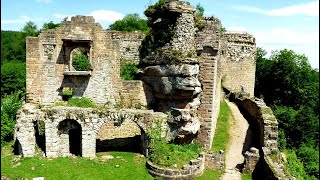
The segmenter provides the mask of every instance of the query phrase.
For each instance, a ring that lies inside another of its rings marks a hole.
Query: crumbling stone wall
[[[142,82],[144,81],[136,80],[123,80],[122,82],[122,86],[121,95],[126,106],[137,107],[144,106],[141,108],[145,108],[149,105],[148,104],[152,103],[153,99],[152,90],[150,89],[151,88]]]
[[[205,28],[197,29],[194,22],[194,7],[187,2],[171,1],[163,6],[161,11],[148,14],[154,37],[154,43],[157,47],[145,57],[139,59],[139,47],[145,35],[136,32],[130,33],[103,30],[101,26],[90,16],[73,16],[70,21],[63,21],[57,29],[43,30],[38,37],[27,38],[27,101],[31,103],[38,103],[50,105],[61,100],[62,91],[66,88],[74,89],[73,97],[86,97],[92,99],[94,103],[99,104],[109,103],[113,105],[120,101],[122,96],[126,104],[139,104],[157,111],[168,113],[172,115],[168,122],[170,131],[168,139],[175,140],[180,143],[191,142],[194,138],[207,149],[211,149],[212,142],[220,107],[221,83],[226,87],[236,91],[243,91],[253,95],[254,91],[255,59],[255,40],[250,34],[220,33],[221,24],[219,20],[205,17],[201,22]],[[140,59],[140,66],[142,71],[139,76],[142,81],[121,81],[120,76],[120,59],[132,59],[137,63]],[[91,65],[91,69],[85,72],[73,71],[70,54],[76,47],[83,47],[89,50],[89,58]],[[160,39],[166,33],[171,35],[169,39]],[[81,153],[90,154],[91,150],[84,149]],[[78,121],[82,128],[82,132],[86,132],[86,128]],[[48,139],[48,147],[52,146],[52,140]],[[31,129],[25,133],[29,135],[33,133]],[[32,154],[30,148],[24,154]],[[20,136],[23,142],[29,141]],[[57,150],[49,150],[55,154]],[[52,125],[47,124],[50,129]]]
[[[45,124],[45,153],[46,157],[51,157],[70,156],[68,137],[68,133],[74,126],[62,126],[63,130],[57,127],[61,127],[61,121],[69,120],[81,126],[81,155],[84,157],[95,157],[96,149],[96,141],[97,137],[103,137],[98,135],[101,130],[104,131],[103,126],[111,122],[118,124],[120,128],[122,123],[124,123],[122,131],[122,137],[131,137],[132,133],[136,133],[137,128],[138,126],[142,134],[147,133],[147,126],[151,125],[157,121],[161,120],[163,125],[162,126],[164,133],[167,131],[166,124],[167,115],[160,113],[147,110],[103,110],[92,108],[64,107],[60,106],[39,109],[34,104],[26,104],[17,112],[16,135],[17,141],[19,142],[21,151],[20,153],[25,157],[30,157],[34,156],[35,150],[35,138],[34,121],[43,121]],[[148,147],[147,148],[148,142],[143,142],[142,153],[146,155]],[[143,141],[147,139],[145,134],[143,136]],[[133,122],[137,125],[133,127]],[[127,134],[123,132],[132,132]]]
[[[196,37],[197,46],[197,51],[201,53],[200,56],[200,79],[202,86],[203,90],[201,98],[201,104],[199,108],[199,113],[201,117],[201,128],[197,139],[207,149],[211,149],[213,139],[215,131],[216,123],[218,117],[220,105],[220,74],[218,65],[220,60],[220,53],[219,44],[221,33],[220,34],[221,23],[215,19],[211,18],[206,18],[200,22],[204,25],[203,29],[197,32]]]
[[[121,60],[132,60],[135,64],[139,64],[140,59],[139,58],[139,47],[141,44],[141,43],[145,36],[145,34],[141,32],[131,32],[129,33],[127,32],[111,31],[112,37],[112,39],[117,41],[119,43],[120,57]]]
[[[52,104],[57,101],[61,100],[61,95],[64,88],[69,88],[74,89],[76,96],[88,97],[98,104],[102,104],[108,101],[114,102],[119,97],[118,93],[121,88],[120,71],[120,65],[119,44],[113,38],[113,33],[103,30],[100,24],[94,22],[93,16],[76,16],[71,18],[71,21],[63,21],[60,26],[55,29],[43,30],[38,37],[27,38],[27,57],[26,61],[27,67],[27,101],[33,103]],[[91,70],[87,73],[75,72],[71,71],[70,64],[70,54],[73,49],[78,47],[85,47],[89,49],[89,58],[91,65]]]
[[[247,156],[246,160],[250,160],[252,162],[247,162],[247,166],[245,170],[252,171],[253,167],[250,167],[250,163],[257,163],[253,172],[253,177],[260,179],[296,179],[289,174],[288,174],[278,155],[280,154],[280,149],[279,151],[277,142],[278,138],[278,122],[272,111],[270,107],[266,106],[262,99],[254,98],[253,97],[249,98],[248,95],[238,93],[229,92],[229,99],[235,102],[239,108],[241,112],[248,121],[253,130],[253,133],[258,136],[259,142],[259,154],[260,158],[258,162],[257,161],[258,155],[253,155],[249,152],[247,152],[245,156]],[[251,157],[247,157],[251,155]]]
[[[256,63],[256,53],[255,38],[251,35],[247,33],[230,33],[226,32],[222,39],[223,43],[226,43],[225,49],[222,50],[224,55],[223,56],[221,64],[222,66],[222,72],[223,86],[228,89],[235,92],[239,92],[243,91],[250,94],[252,97],[254,94],[255,75]]]

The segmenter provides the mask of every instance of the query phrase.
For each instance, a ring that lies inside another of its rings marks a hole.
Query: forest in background
[[[255,96],[264,99],[267,105],[271,107],[279,122],[279,148],[286,153],[289,166],[293,175],[299,179],[319,179],[319,74],[319,70],[311,67],[306,56],[298,54],[291,50],[286,49],[274,51],[270,57],[266,57],[266,51],[261,48],[257,48],[256,80],[255,91]],[[26,59],[26,36],[37,36],[40,32],[37,27],[33,22],[28,22],[21,31],[1,31],[1,138],[1,145],[13,141],[13,132],[15,121],[15,115],[25,98],[26,67],[25,63]],[[130,14],[121,19],[109,26],[110,30],[129,31],[139,31],[147,33],[149,29],[145,19],[140,18],[138,14]],[[52,21],[43,25],[42,29],[51,29],[60,26]],[[197,11],[204,11],[198,4]]]

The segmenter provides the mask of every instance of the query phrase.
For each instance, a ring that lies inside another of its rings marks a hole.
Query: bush
[[[149,133],[151,141],[150,143],[151,151],[149,158],[149,160],[156,164],[157,165],[164,167],[170,167],[172,168],[174,164],[176,164],[176,168],[182,168],[183,165],[188,164],[190,160],[197,158],[202,149],[200,145],[198,144],[190,144],[180,145],[169,143],[164,139],[161,136],[161,121],[158,121],[157,126],[156,128],[149,127],[150,131]]]
[[[135,76],[138,72],[138,68],[137,67],[134,63],[129,61],[130,62],[127,62],[121,63],[120,68],[120,73],[121,79],[126,80],[133,80]]]
[[[10,95],[6,95],[2,98],[1,105],[1,145],[2,145],[6,142],[13,140],[13,135],[14,127],[16,119],[16,114],[19,108],[21,107],[22,103],[22,102],[19,97],[21,93],[22,92],[16,92]]]
[[[289,170],[291,174],[292,175],[298,179],[306,179],[307,176],[302,163],[301,162],[297,157],[295,151],[291,150],[288,150],[286,154],[287,155],[288,165]]]
[[[90,62],[86,56],[82,54],[78,54],[80,55],[76,55],[73,57],[72,66],[78,71],[89,71],[91,66],[90,63]]]

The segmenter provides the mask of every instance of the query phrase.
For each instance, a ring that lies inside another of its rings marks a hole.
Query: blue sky
[[[204,7],[206,16],[214,16],[218,18],[222,21],[222,25],[229,31],[245,31],[255,36],[257,47],[261,47],[270,53],[272,50],[291,49],[300,54],[306,54],[312,67],[319,69],[319,1],[309,0],[270,0],[266,1],[240,0],[189,0],[190,3],[195,6],[199,3]],[[56,23],[62,22],[63,17],[77,15],[91,15],[105,28],[115,21],[130,13],[137,13],[144,18],[143,11],[151,4],[153,4],[158,0],[79,0],[75,1],[69,0],[1,0],[1,30],[21,30],[27,21],[31,20],[37,24],[38,28],[42,27],[43,23],[52,21]]]

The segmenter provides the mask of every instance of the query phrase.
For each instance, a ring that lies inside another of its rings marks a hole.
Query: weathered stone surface
[[[35,146],[35,134],[34,121],[43,121],[45,125],[46,151],[46,156],[49,157],[70,156],[69,141],[70,136],[69,131],[78,127],[80,128],[82,146],[81,149],[81,155],[84,157],[95,157],[96,149],[96,139],[108,139],[116,137],[130,137],[141,134],[142,142],[146,140],[142,135],[148,132],[146,127],[158,121],[162,121],[162,124],[166,124],[167,115],[161,113],[148,110],[117,110],[113,109],[107,110],[92,108],[67,107],[59,106],[48,108],[44,108],[38,109],[35,105],[27,103],[17,112],[16,137],[21,147],[21,154],[25,157],[30,157],[34,156]],[[103,132],[105,127],[111,124],[117,124],[118,130],[115,127],[106,134]],[[162,125],[163,135],[167,130],[166,125]],[[142,151],[145,155],[145,151],[149,147],[143,146]],[[141,143],[146,145],[149,143],[143,142]]]

